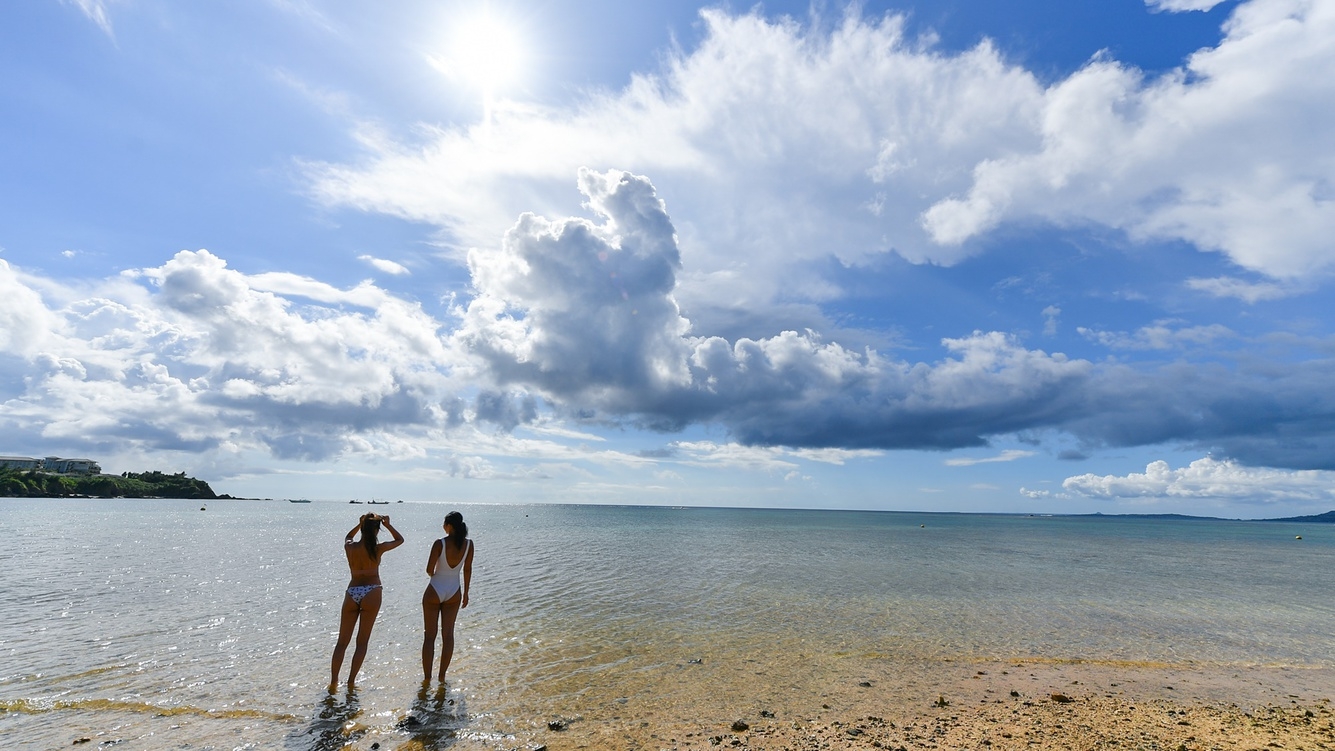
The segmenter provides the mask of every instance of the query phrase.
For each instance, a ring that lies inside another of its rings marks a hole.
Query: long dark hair
[[[455,545],[457,549],[462,549],[468,534],[468,528],[464,521],[461,513],[457,511],[452,511],[447,514],[444,519],[444,523],[450,525],[453,531],[448,540]]]
[[[377,555],[377,538],[381,525],[379,518],[372,518],[368,515],[362,519],[361,526],[361,540],[369,556],[373,561],[378,560]]]

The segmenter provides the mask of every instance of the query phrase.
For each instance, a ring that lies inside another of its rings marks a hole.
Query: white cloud
[[[464,249],[493,252],[501,232],[522,212],[559,217],[577,212],[565,183],[581,167],[649,174],[675,217],[683,268],[673,297],[699,324],[723,319],[722,308],[756,310],[783,300],[819,302],[840,294],[838,288],[803,264],[832,257],[855,264],[892,250],[917,263],[951,264],[982,250],[974,240],[1003,222],[1039,219],[1060,224],[1093,222],[1124,230],[1137,239],[1182,239],[1273,279],[1294,280],[1335,268],[1335,148],[1322,124],[1335,113],[1335,11],[1329,3],[1255,0],[1237,7],[1219,47],[1197,51],[1181,70],[1154,80],[1105,57],[1046,87],[1026,69],[1007,63],[988,41],[962,53],[942,53],[927,39],[906,38],[900,16],[863,19],[852,13],[831,31],[805,28],[793,21],[703,10],[706,33],[698,48],[673,54],[658,74],[636,76],[622,91],[593,93],[565,108],[498,102],[488,128],[419,125],[410,139],[357,125],[366,158],[350,164],[307,163],[312,193],[323,201],[433,223]],[[1207,292],[1263,299],[1293,288],[1199,286]],[[1202,8],[1202,2],[1163,2],[1160,9]]]
[[[73,4],[91,21],[97,25],[108,37],[115,38],[108,10],[110,0],[62,0],[68,4]]]
[[[820,300],[835,293],[833,286],[811,274],[791,275],[791,264],[834,256],[853,263],[895,249],[916,261],[951,262],[970,251],[933,245],[916,220],[935,198],[966,190],[973,165],[997,151],[1037,147],[1035,117],[1043,92],[1030,73],[1005,63],[990,43],[956,56],[937,53],[923,40],[905,39],[902,19],[892,16],[865,22],[852,16],[830,34],[804,30],[797,23],[707,9],[701,13],[707,32],[698,50],[669,57],[660,75],[638,76],[621,92],[590,93],[582,103],[563,109],[498,102],[488,128],[419,127],[416,142],[357,127],[368,157],[359,164],[307,164],[314,194],[324,201],[432,223],[447,229],[461,248],[490,249],[518,214],[569,215],[577,209],[565,189],[570,175],[586,166],[598,171],[615,167],[650,175],[675,216],[690,218],[678,227],[687,274],[681,279],[683,300],[694,309],[719,304],[710,291],[722,286],[742,307],[766,303],[783,290],[788,297]]]
[[[693,336],[673,297],[680,263],[673,224],[648,180],[625,173],[582,171],[579,184],[600,223],[574,218],[553,221],[525,214],[510,232],[499,252],[476,250],[469,255],[476,292],[453,339],[458,346],[479,357],[499,384],[536,390],[547,401],[622,419],[630,417],[659,429],[677,429],[694,422],[722,421],[746,445],[858,448],[980,445],[984,434],[1026,424],[1038,412],[1060,411],[1060,390],[1087,377],[1091,364],[1020,347],[1015,340],[997,332],[942,341],[953,357],[932,365],[894,362],[872,351],[858,352],[822,340],[815,332],[784,332],[770,338],[736,340]]]
[[[391,423],[421,430],[448,420],[441,402],[451,389],[451,364],[458,361],[437,333],[439,324],[413,305],[367,285],[344,291],[284,273],[248,278],[206,251],[182,252],[162,266],[118,277],[90,290],[78,290],[22,276],[7,265],[0,265],[0,317],[4,324],[0,352],[26,360],[29,374],[22,392],[3,404],[7,429],[73,441],[121,443],[199,449],[231,441],[253,447],[264,445],[278,455],[323,456],[350,448],[353,433],[370,434]],[[262,288],[267,284],[330,299],[353,310],[298,303]]]
[[[7,262],[0,258],[0,351],[27,357],[35,356],[46,341],[61,328],[61,320],[47,309],[45,302],[29,281]]]
[[[1225,0],[1146,0],[1146,5],[1152,9],[1156,10],[1172,12],[1208,11]]]
[[[1063,483],[1064,490],[1089,497],[1114,499],[1129,498],[1175,498],[1216,499],[1263,503],[1297,501],[1317,503],[1335,501],[1335,472],[1310,470],[1292,471],[1265,468],[1245,467],[1235,462],[1202,458],[1181,469],[1172,469],[1167,462],[1160,460],[1147,465],[1145,473],[1122,476],[1086,474],[1067,478]]]
[[[1236,336],[1229,328],[1218,324],[1202,326],[1174,326],[1181,322],[1165,320],[1141,328],[1132,333],[1101,331],[1084,327],[1077,327],[1078,333],[1090,340],[1112,349],[1125,350],[1179,350],[1187,347],[1208,345]]]
[[[822,449],[795,449],[790,451],[791,455],[805,460],[841,466],[845,465],[849,461],[857,459],[872,458],[884,455],[884,451],[863,449],[855,450],[832,448]]]
[[[1186,240],[1205,250],[1219,251],[1244,268],[1282,280],[1296,280],[1313,273],[1327,274],[1335,264],[1335,248],[1327,239],[1335,233],[1335,148],[1328,128],[1318,127],[1335,113],[1335,5],[1297,0],[1255,0],[1240,5],[1225,26],[1226,36],[1219,46],[1195,52],[1183,69],[1158,80],[1144,81],[1139,72],[1102,57],[1044,92],[1038,110],[1040,148],[1007,153],[1000,150],[976,164],[972,186],[963,197],[939,200],[924,215],[925,225],[939,243],[962,243],[1008,220],[1037,216],[1057,223],[1096,222],[1125,230],[1137,238]]]
[[[779,447],[749,447],[734,443],[721,444],[710,441],[683,441],[673,443],[672,448],[681,455],[680,463],[695,466],[724,467],[738,469],[773,471],[783,471],[786,475],[796,470],[798,465],[787,458],[785,450]]]
[[[1239,299],[1250,304],[1270,300],[1281,299],[1300,289],[1300,285],[1290,284],[1278,284],[1271,282],[1249,282],[1231,277],[1218,277],[1214,278],[1196,278],[1187,280],[1187,286],[1191,289],[1204,292],[1215,297]]]
[[[1006,450],[997,456],[981,458],[960,458],[948,459],[943,462],[945,466],[951,466],[964,467],[987,463],[999,463],[1010,462],[1036,455],[1035,451],[1017,450]]]
[[[1048,306],[1042,312],[1044,319],[1044,327],[1043,332],[1045,336],[1054,336],[1057,334],[1062,310],[1056,306]]]
[[[984,446],[994,437],[1034,430],[1059,430],[1087,448],[1177,442],[1255,465],[1328,468],[1333,440],[1327,427],[1335,409],[1327,365],[1318,359],[1250,367],[1174,362],[1146,370],[1113,361],[1098,364],[1026,347],[1003,332],[980,332],[940,341],[945,355],[932,362],[901,360],[870,349],[852,350],[809,330],[736,340],[696,335],[674,301],[682,266],[673,222],[648,179],[626,173],[585,171],[578,181],[594,219],[522,216],[497,250],[476,249],[470,256],[475,297],[444,322],[369,282],[345,289],[288,273],[242,274],[208,251],[182,252],[162,265],[79,288],[22,274],[7,264],[0,266],[0,354],[23,375],[9,380],[1,417],[8,432],[85,442],[270,453],[283,458],[325,458],[349,452],[396,453],[388,435],[449,456],[502,456],[560,463],[653,464],[656,458],[561,445],[593,424],[675,432],[692,424],[723,428],[731,442],[707,451],[676,449],[691,461],[795,469],[798,461],[840,462],[894,448],[941,449]],[[1232,336],[1226,329],[1159,323],[1132,334],[1084,333],[1107,346],[1191,350]],[[523,425],[547,439],[524,442],[509,434]]]
[[[409,269],[398,263],[390,260],[377,258],[369,255],[359,255],[358,259],[370,265],[380,271],[386,273],[393,275],[406,275],[410,273]]]

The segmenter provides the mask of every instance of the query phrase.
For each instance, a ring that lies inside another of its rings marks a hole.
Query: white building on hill
[[[29,457],[9,456],[0,456],[0,469],[11,469],[24,471],[29,470],[37,470],[42,468],[43,460]]]
[[[0,456],[0,469],[11,469],[23,471],[34,470],[63,474],[101,474],[100,465],[94,460],[83,458],[46,457],[42,459],[16,456]]]

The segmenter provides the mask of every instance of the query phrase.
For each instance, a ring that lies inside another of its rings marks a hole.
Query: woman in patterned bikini
[[[382,602],[382,593],[379,566],[380,555],[401,545],[405,538],[391,525],[389,517],[367,512],[345,536],[344,551],[349,565],[351,578],[343,600],[339,633],[331,664],[331,680],[327,690],[331,693],[337,691],[339,674],[346,649],[351,639],[354,627],[357,627],[357,637],[347,685],[350,690],[355,688],[355,681],[366,654],[372,628]],[[384,543],[376,543],[381,526],[390,531],[394,540]],[[353,540],[359,529],[361,534],[360,540]]]

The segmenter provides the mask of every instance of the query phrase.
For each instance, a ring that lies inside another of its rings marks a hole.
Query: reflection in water
[[[455,743],[459,732],[467,721],[467,713],[463,694],[458,692],[454,698],[449,695],[448,683],[442,683],[433,691],[424,683],[408,716],[398,723],[398,727],[409,734],[416,747],[428,750],[448,748]]]
[[[319,710],[304,730],[289,736],[287,746],[294,751],[301,749],[307,751],[337,751],[354,742],[368,731],[366,727],[353,721],[362,713],[355,689],[347,692],[346,701],[340,704],[335,694],[329,694],[321,701]]]

